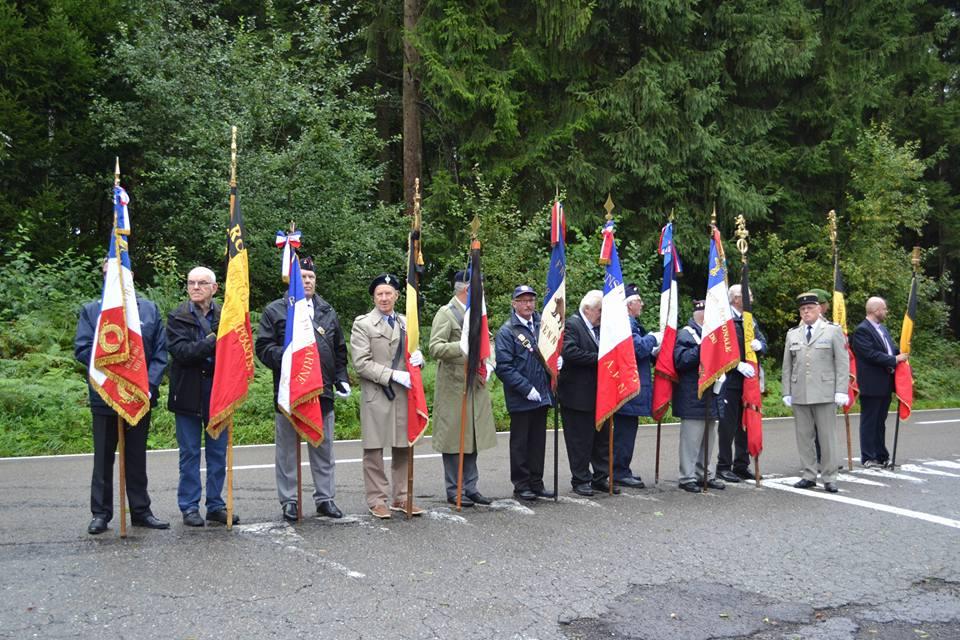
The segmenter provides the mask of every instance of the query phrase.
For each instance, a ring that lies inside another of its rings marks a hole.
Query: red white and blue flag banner
[[[562,203],[558,199],[552,207],[551,218],[551,239],[552,249],[547,278],[538,342],[538,348],[551,376],[552,385],[555,389],[558,373],[558,358],[562,350],[565,315],[566,281],[565,236],[566,226]]]
[[[604,422],[614,414],[621,406],[639,393],[640,383],[632,338],[631,324],[626,305],[623,278],[615,243],[613,220],[608,220],[604,227],[600,261],[606,265],[601,316],[598,361],[598,380],[595,419],[595,425],[598,430],[602,428]]]
[[[281,270],[283,282],[288,283],[290,279],[291,263],[295,261],[295,250],[300,247],[301,231],[293,231],[288,234],[282,231],[278,231],[276,237],[276,246],[283,249],[282,264]],[[291,255],[293,253],[293,260]]]
[[[469,272],[470,283],[460,341],[461,350],[467,358],[466,384],[468,389],[472,389],[475,380],[479,375],[481,384],[485,383],[492,366],[491,362],[492,354],[489,339],[489,331],[486,304],[483,289],[480,259],[480,242],[476,239],[471,242],[471,262]]]
[[[295,250],[288,245],[284,250],[284,260],[290,259],[285,271],[290,275],[287,296],[287,315],[277,404],[283,414],[289,419],[295,430],[313,446],[318,446],[324,440],[323,419],[320,397],[324,385],[313,326],[304,292],[299,262]]]
[[[111,406],[130,426],[136,425],[150,409],[149,381],[140,321],[129,258],[127,240],[130,234],[129,197],[122,187],[114,186],[114,223],[110,243],[99,316],[97,320],[88,372],[89,381],[107,405]]]
[[[676,277],[683,273],[679,256],[673,240],[673,224],[669,223],[662,228],[658,252],[663,258],[663,277],[660,301],[660,319],[659,328],[663,335],[654,370],[652,411],[653,419],[661,420],[668,410],[672,397],[674,384],[679,380],[673,359],[678,327],[678,293]]]
[[[727,271],[719,230],[714,225],[712,229],[708,268],[708,277],[700,351],[700,366],[698,384],[698,397],[702,397],[704,392],[714,384],[725,372],[735,368],[741,360],[741,356],[734,325],[728,296]]]

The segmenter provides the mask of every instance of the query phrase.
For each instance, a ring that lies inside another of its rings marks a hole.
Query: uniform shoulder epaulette
[[[356,322],[366,318],[366,317],[370,315],[369,312],[356,316],[354,321]]]

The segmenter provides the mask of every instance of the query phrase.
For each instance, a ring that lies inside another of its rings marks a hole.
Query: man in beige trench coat
[[[375,306],[369,313],[356,317],[352,328],[350,344],[354,367],[360,379],[361,395],[360,413],[363,454],[363,474],[367,505],[372,515],[382,519],[389,519],[392,511],[406,511],[408,466],[407,407],[407,390],[410,386],[410,375],[404,362],[406,318],[394,310],[399,294],[400,280],[392,274],[382,274],[372,281],[369,289]],[[386,446],[391,448],[392,493],[385,473],[383,451]],[[411,366],[422,366],[424,360],[419,350],[410,355]],[[422,510],[414,506],[411,512],[415,515],[422,515]],[[393,495],[388,507],[388,492]]]
[[[429,345],[430,357],[438,361],[432,417],[433,433],[432,443],[435,450],[442,453],[447,501],[452,504],[456,503],[460,442],[461,416],[465,377],[465,356],[459,346],[466,305],[469,282],[466,271],[458,271],[455,276],[454,296],[447,305],[440,308],[433,321]],[[487,362],[487,377],[477,376],[474,386],[467,395],[466,427],[464,443],[463,493],[460,506],[469,507],[475,504],[489,505],[492,501],[480,493],[477,487],[479,476],[476,452],[496,446],[496,433],[488,384],[494,368],[494,362]]]

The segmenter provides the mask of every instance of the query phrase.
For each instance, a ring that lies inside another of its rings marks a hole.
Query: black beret
[[[705,300],[694,300],[693,307],[694,311],[701,311],[705,309]]]
[[[369,287],[369,292],[372,296],[377,287],[382,284],[386,284],[391,286],[398,291],[400,290],[400,280],[394,275],[387,273],[383,273],[373,279]]]
[[[311,256],[307,256],[300,258],[299,262],[301,270],[315,272],[315,267],[314,262]]]
[[[631,283],[625,285],[625,298],[628,302],[633,296],[640,297],[637,286]]]

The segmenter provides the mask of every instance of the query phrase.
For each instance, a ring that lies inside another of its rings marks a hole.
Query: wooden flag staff
[[[127,538],[126,521],[126,471],[125,448],[125,434],[124,421],[118,412],[117,419],[118,445],[119,468],[118,472],[120,520],[120,538]],[[120,187],[120,173],[119,158],[116,156],[114,187]],[[115,245],[119,261],[120,243],[120,239],[118,234]],[[117,233],[117,221],[116,212],[114,212],[114,232]]]

